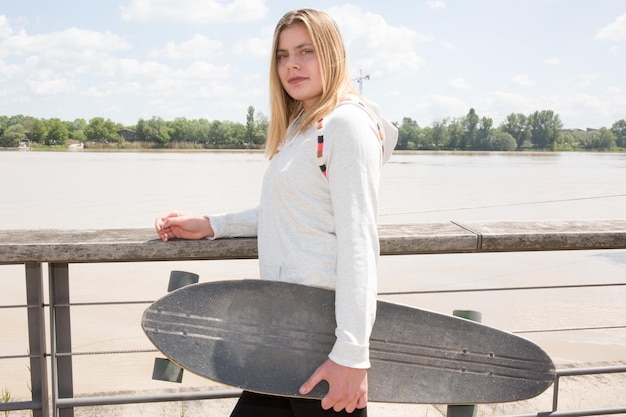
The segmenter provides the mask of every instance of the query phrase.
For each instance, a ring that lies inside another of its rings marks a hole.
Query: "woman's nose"
[[[290,55],[287,59],[287,67],[296,69],[300,68],[300,63],[298,58],[294,55]]]

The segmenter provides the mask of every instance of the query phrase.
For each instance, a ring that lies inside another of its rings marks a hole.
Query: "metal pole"
[[[477,413],[477,407],[474,405],[449,405],[447,408],[447,417],[476,417]],[[459,317],[478,322],[481,322],[482,318],[482,314],[478,311],[466,310],[454,310],[453,313],[454,316]]]
[[[51,340],[52,400],[53,416],[58,417],[74,417],[74,408],[59,409],[57,401],[62,398],[73,398],[73,378],[70,312],[69,278],[68,263],[50,263],[49,269],[50,312]]]
[[[362,95],[363,91],[363,82],[364,80],[368,80],[370,79],[370,75],[369,74],[365,75],[363,75],[363,72],[361,68],[359,77],[356,78],[356,80],[359,85],[359,91]]]
[[[41,263],[25,263],[27,309],[29,340],[30,371],[31,381],[31,400],[36,403],[40,404],[39,408],[32,410],[32,417],[49,417],[48,400],[48,392],[47,365],[45,355],[45,344],[46,340],[45,333],[44,301],[43,288],[43,276]]]

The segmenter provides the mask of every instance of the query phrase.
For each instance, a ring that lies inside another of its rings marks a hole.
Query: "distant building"
[[[139,138],[136,132],[128,129],[124,129],[119,131],[118,130],[118,135],[128,142],[134,142],[139,140]]]

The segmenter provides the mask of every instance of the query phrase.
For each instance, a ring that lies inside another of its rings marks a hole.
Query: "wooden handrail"
[[[381,225],[379,229],[381,255],[399,255],[445,253],[500,252],[597,249],[626,249],[626,220],[547,220],[543,221],[457,221],[392,225]],[[252,259],[257,257],[256,238],[241,238],[210,240],[176,240],[164,243],[158,239],[153,229],[60,230],[0,230],[0,264],[35,262],[60,262],[77,263],[234,259]]]

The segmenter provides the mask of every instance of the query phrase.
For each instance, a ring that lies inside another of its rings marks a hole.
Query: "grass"
[[[5,387],[3,387],[2,390],[2,394],[0,398],[0,402],[5,403],[9,403],[12,399],[12,395],[9,390]],[[4,411],[4,413],[5,417],[8,417],[10,412],[8,411]]]

